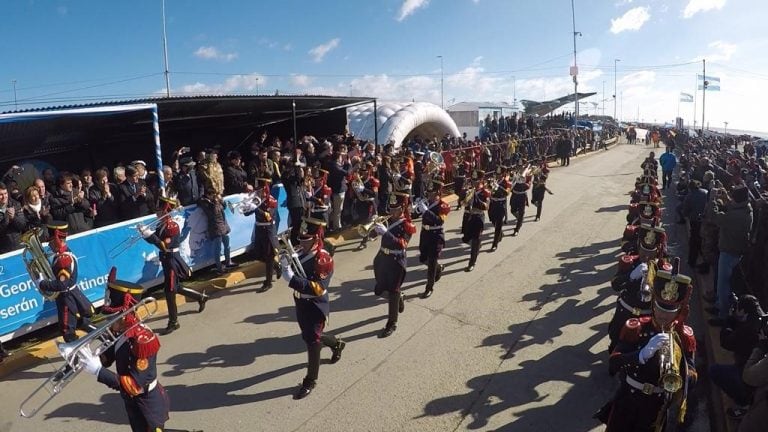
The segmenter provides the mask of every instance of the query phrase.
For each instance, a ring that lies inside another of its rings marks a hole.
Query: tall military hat
[[[56,238],[62,240],[66,238],[68,233],[68,223],[63,221],[52,221],[47,224],[48,234],[50,239]]]
[[[306,239],[313,238],[319,234],[323,233],[323,229],[327,224],[325,220],[313,217],[306,217],[302,219],[305,223],[305,231],[300,235],[300,239]]]
[[[640,225],[638,236],[638,254],[644,259],[658,258],[664,247],[666,242],[666,234],[663,228],[644,223]]]
[[[116,268],[112,267],[108,277],[107,290],[102,311],[107,314],[111,314],[123,312],[139,302],[143,293],[143,287],[139,284],[127,281],[116,280]]]
[[[163,213],[167,213],[175,209],[180,206],[179,201],[174,198],[172,198],[161,196],[159,199],[160,209]]]
[[[638,204],[640,218],[649,221],[653,219],[657,215],[659,204],[655,202],[644,201],[640,201]]]
[[[256,186],[259,187],[270,186],[272,182],[272,178],[262,177],[258,177],[254,179],[257,183]]]
[[[692,288],[691,283],[693,278],[679,273],[674,275],[670,272],[665,270],[660,270],[655,273],[653,284],[653,297],[657,306],[666,311],[673,312],[678,311],[683,304],[687,299]]]
[[[399,192],[395,192],[390,195],[390,200],[389,205],[390,209],[397,208],[401,208],[407,205],[410,197],[408,193]]]

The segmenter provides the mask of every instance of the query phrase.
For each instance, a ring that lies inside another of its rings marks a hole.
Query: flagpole
[[[694,106],[693,104],[692,125],[695,132],[696,118],[696,102],[698,91],[697,86],[698,88],[698,77],[696,77],[694,89],[694,101],[693,99]]]
[[[708,84],[707,80],[706,71],[706,61],[707,60],[703,59],[703,75],[702,98],[702,121],[701,125],[702,131],[702,136],[704,135],[705,119],[705,109],[706,93]]]

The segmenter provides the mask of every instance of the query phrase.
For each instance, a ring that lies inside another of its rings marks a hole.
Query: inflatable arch
[[[377,108],[378,118],[378,143],[382,145],[392,141],[397,149],[403,142],[417,135],[424,138],[441,137],[447,134],[455,137],[460,135],[459,129],[448,113],[435,104],[424,102],[413,102],[399,103],[390,102],[379,104]],[[366,104],[347,109],[349,131],[358,139],[374,141],[374,115],[373,104]]]

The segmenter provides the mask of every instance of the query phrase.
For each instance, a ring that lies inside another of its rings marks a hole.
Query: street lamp
[[[575,26],[575,7],[574,0],[571,0],[572,12],[573,40],[573,44],[574,64],[571,73],[574,85],[574,105],[573,128],[573,135],[572,148],[575,148],[576,142],[575,137],[578,130],[579,105],[578,88],[578,73],[577,56],[576,37],[581,35],[581,33],[576,31]]]
[[[440,59],[440,77],[441,75],[440,85],[441,91],[440,89],[441,95],[441,108],[445,109],[444,108],[444,77],[443,70],[444,72],[443,65],[443,55],[439,55],[436,57]]]
[[[724,123],[725,128],[724,126],[724,134],[727,135],[727,129],[728,123],[726,120]]]
[[[518,107],[517,103],[516,94],[516,78],[513,74],[512,78],[513,84],[513,101],[512,108],[513,110],[517,110]]]
[[[614,62],[614,92],[613,96],[614,104],[614,120],[618,119],[617,118],[617,94],[618,96],[617,89],[617,63],[621,60],[619,59],[615,59]]]
[[[14,96],[14,102],[15,110],[18,110],[17,99],[17,93],[16,88],[17,80],[12,80],[12,81]]]

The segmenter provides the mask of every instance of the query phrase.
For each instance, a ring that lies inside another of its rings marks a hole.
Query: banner
[[[105,294],[107,277],[112,266],[116,266],[118,279],[140,283],[146,288],[162,283],[162,271],[156,247],[139,238],[135,226],[139,223],[146,224],[154,221],[155,215],[140,218],[73,235],[67,238],[68,246],[78,261],[78,286],[96,306],[102,305]],[[36,288],[27,272],[22,257],[22,249],[0,255],[0,339],[6,341],[57,321],[55,302],[45,300]],[[193,205],[183,208],[172,216],[182,229],[181,255],[194,271],[215,264],[214,245],[207,237],[207,218],[202,210]],[[231,228],[230,237],[230,248],[233,256],[244,253],[254,234],[254,217],[226,211],[227,221]],[[274,185],[271,194],[276,197],[279,204],[276,220],[278,232],[286,231],[289,219],[285,191],[282,185]],[[118,246],[132,238],[136,241],[127,250],[114,258],[110,257]],[[227,196],[224,201],[237,202],[244,198],[245,194]]]
[[[695,100],[694,99],[693,95],[686,93],[681,92],[680,95],[680,102],[692,102]]]

